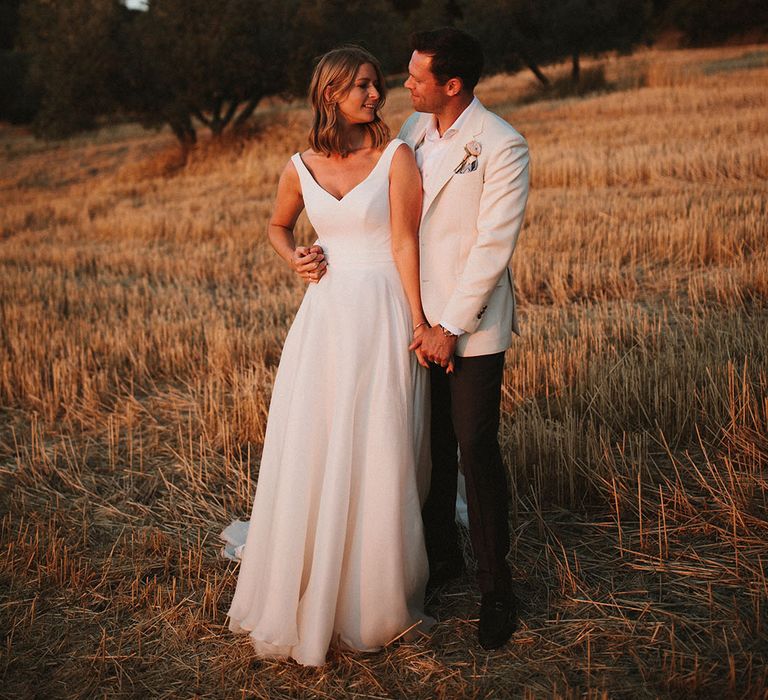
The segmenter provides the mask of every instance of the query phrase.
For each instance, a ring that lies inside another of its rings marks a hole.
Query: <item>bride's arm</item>
[[[292,162],[289,161],[281,174],[273,211],[268,227],[268,237],[273,248],[291,267],[301,277],[311,282],[318,282],[326,270],[326,263],[320,246],[296,246],[293,230],[304,205],[298,174]]]
[[[420,288],[419,255],[419,241],[418,237],[422,202],[422,189],[421,178],[413,152],[404,144],[398,147],[394,155],[390,171],[390,187],[389,191],[393,257],[395,261],[410,308],[414,330],[418,336],[426,326],[427,320],[422,307]],[[427,363],[417,351],[420,362],[426,367]]]

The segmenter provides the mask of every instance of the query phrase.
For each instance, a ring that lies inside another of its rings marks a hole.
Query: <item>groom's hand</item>
[[[317,283],[325,273],[327,269],[327,262],[325,259],[322,247],[315,245],[310,247],[304,246],[297,246],[294,251],[291,257],[291,266],[297,274],[307,281],[313,283]]]
[[[437,364],[446,369],[446,373],[453,373],[454,365],[453,359],[457,341],[457,336],[448,336],[444,335],[439,325],[431,328],[427,328],[412,345],[411,348],[419,347],[424,357],[431,362]]]

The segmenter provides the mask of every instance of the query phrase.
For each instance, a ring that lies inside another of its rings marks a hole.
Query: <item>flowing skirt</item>
[[[434,622],[423,614],[423,599],[428,570],[420,511],[429,481],[427,373],[407,349],[411,334],[411,316],[394,263],[332,267],[318,285],[310,285],[288,334],[274,384],[261,464],[251,518],[247,526],[233,524],[222,534],[242,557],[235,594],[229,612],[231,631],[248,633],[259,656],[291,657],[305,665],[322,665],[333,639],[354,650],[375,651],[406,631],[425,630]]]

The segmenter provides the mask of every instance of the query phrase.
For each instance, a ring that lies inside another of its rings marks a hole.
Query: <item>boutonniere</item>
[[[477,159],[482,151],[482,145],[477,141],[473,140],[464,145],[465,153],[464,158],[454,171],[457,174],[465,172],[473,172],[477,167]]]

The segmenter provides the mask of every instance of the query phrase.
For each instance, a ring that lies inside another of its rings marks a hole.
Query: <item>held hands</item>
[[[457,341],[457,336],[445,336],[440,326],[432,327],[425,325],[414,330],[414,339],[408,349],[415,352],[421,365],[427,367],[429,362],[435,363],[446,369],[447,374],[454,373],[454,362],[453,358]]]
[[[409,350],[415,351],[415,354],[420,365],[426,368],[429,368],[429,364],[420,346],[422,336],[429,327],[426,321],[418,325],[413,332],[413,339],[412,343],[409,347]]]
[[[323,250],[320,246],[314,245],[312,246],[297,246],[291,255],[290,264],[294,271],[302,278],[311,283],[317,283],[327,271],[327,262],[324,255]]]

